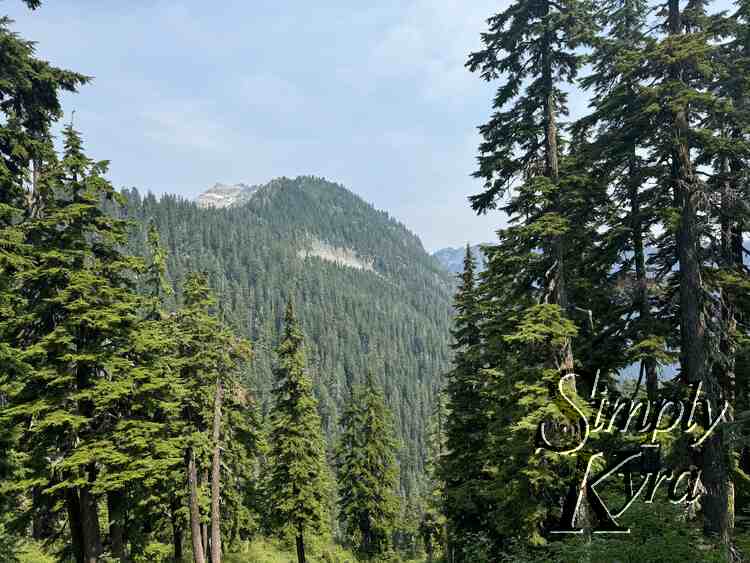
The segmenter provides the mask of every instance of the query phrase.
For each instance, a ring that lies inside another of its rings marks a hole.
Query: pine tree
[[[308,533],[322,533],[327,523],[326,505],[329,493],[326,486],[326,459],[320,420],[310,378],[305,371],[305,358],[303,348],[303,335],[297,320],[290,300],[287,305],[284,320],[284,333],[278,348],[278,364],[275,370],[277,385],[274,390],[275,402],[271,413],[269,498],[273,513],[273,519],[278,528],[295,536],[298,563],[306,562],[304,537]]]
[[[354,390],[341,418],[342,432],[336,454],[339,490],[339,516],[343,523],[347,540],[360,556],[368,560],[380,557],[387,553],[399,505],[395,492],[398,484],[398,473],[395,457],[396,446],[390,413],[386,407],[383,395],[369,371],[365,384]]]

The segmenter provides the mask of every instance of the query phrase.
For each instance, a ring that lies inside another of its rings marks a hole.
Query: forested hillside
[[[0,17],[0,560],[12,562],[259,562],[337,563],[360,561],[388,563],[694,562],[739,563],[750,555],[750,87],[750,0],[733,5],[689,0],[513,0],[487,20],[479,49],[469,54],[466,68],[497,87],[480,138],[475,176],[482,184],[467,203],[478,215],[499,212],[495,241],[463,250],[460,267],[453,248],[428,256],[417,236],[343,187],[318,177],[279,178],[260,186],[217,184],[196,201],[116,189],[108,178],[109,161],[93,159],[72,118],[64,124],[61,98],[87,84],[89,77],[50,65]],[[572,95],[584,102],[568,115]],[[23,0],[31,11],[41,0]]]
[[[407,498],[418,494],[424,469],[425,430],[442,374],[448,369],[449,353],[450,278],[424,250],[418,238],[386,213],[377,210],[341,186],[319,178],[275,179],[259,189],[248,201],[225,209],[201,208],[191,201],[168,195],[158,198],[129,189],[123,216],[135,220],[129,249],[136,255],[145,255],[149,221],[153,220],[168,252],[167,275],[175,289],[174,304],[182,301],[180,289],[188,271],[205,271],[218,295],[225,320],[255,343],[255,357],[245,382],[267,410],[272,384],[273,350],[278,342],[286,300],[293,298],[307,339],[309,366],[319,401],[324,430],[331,444],[338,433],[338,420],[343,402],[354,386],[363,382],[369,368],[380,385],[393,412],[400,440],[401,490]],[[335,262],[338,253],[373,268],[360,268]]]

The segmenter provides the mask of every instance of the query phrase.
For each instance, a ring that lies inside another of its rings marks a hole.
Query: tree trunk
[[[107,498],[109,518],[109,535],[110,549],[112,556],[123,562],[127,560],[125,552],[125,516],[126,499],[124,490],[111,491],[107,494]]]
[[[301,529],[299,529],[298,534],[296,538],[296,546],[298,563],[306,563],[305,554],[304,541],[303,534]]]
[[[628,173],[630,180],[630,190],[631,226],[639,310],[641,327],[639,337],[645,337],[644,330],[650,329],[651,313],[648,290],[648,280],[647,276],[642,222],[638,189],[639,185],[639,176],[636,170],[636,156],[634,147],[628,167]],[[656,401],[658,393],[658,381],[656,363],[653,357],[647,357],[642,360],[643,368],[646,378],[646,387],[649,400]]]
[[[549,29],[550,2],[544,2],[543,11],[544,25],[547,26],[542,37],[541,69],[543,86],[545,93],[544,108],[545,166],[545,175],[554,187],[550,212],[562,214],[563,210],[562,198],[558,188],[559,180],[559,159],[558,134],[556,121],[557,109],[554,88],[554,77],[552,64],[553,34]],[[554,273],[550,279],[545,281],[545,299],[559,306],[563,315],[568,316],[570,308],[566,284],[565,257],[565,243],[564,236],[554,235],[551,241],[549,252],[554,259]],[[574,359],[571,339],[566,337],[555,352],[555,368],[562,374],[572,373],[574,369]],[[578,508],[579,519],[588,527],[588,501],[584,498]],[[573,478],[568,493],[577,489],[577,483]],[[574,393],[576,392],[576,382],[572,380],[571,386]],[[571,428],[574,433],[581,429]],[[564,497],[560,500],[564,503]]]
[[[51,538],[54,534],[54,524],[51,504],[54,500],[43,494],[40,487],[34,487],[32,490],[32,502],[34,509],[32,524],[32,537],[37,541],[43,542]]]
[[[704,306],[704,292],[699,251],[701,247],[698,220],[699,187],[691,159],[688,139],[690,127],[687,107],[677,107],[673,112],[673,128],[675,143],[672,158],[672,178],[681,215],[677,233],[677,243],[679,263],[680,299],[681,376],[684,383],[693,384],[703,382],[707,399],[719,413],[726,395],[713,371],[709,367],[706,339],[706,324]],[[702,455],[702,481],[706,491],[702,504],[704,515],[704,531],[711,535],[718,535],[719,540],[728,545],[731,540],[731,530],[733,526],[733,489],[724,440],[723,424],[720,424],[704,445]],[[683,34],[682,17],[678,0],[668,0],[669,33],[672,37]],[[682,65],[678,62],[672,65],[670,78],[677,82],[684,82]],[[731,420],[732,413],[728,412],[727,419]]]
[[[204,546],[202,539],[202,533],[198,495],[197,471],[194,453],[191,448],[187,453],[188,461],[188,480],[190,500],[189,499],[190,521],[194,563],[205,563]]]
[[[732,395],[735,401],[736,411],[741,412],[750,409],[750,378],[742,366],[746,366],[750,363],[746,360],[738,366],[736,360],[734,366],[734,389]],[[740,217],[730,226],[728,254],[734,267],[743,268],[743,237],[746,227]],[[739,466],[746,474],[750,474],[750,446],[745,445],[741,447],[739,459]],[[736,182],[744,170],[744,164],[737,160],[732,160],[730,164],[731,177],[734,183],[733,188],[737,189]],[[732,135],[735,142],[742,140],[742,132],[735,130]],[[746,321],[735,308],[734,312],[735,316],[734,320],[735,326],[738,321]],[[737,108],[745,108],[744,100],[737,100]],[[746,46],[746,54],[750,57],[750,46]],[[740,197],[739,193],[735,192],[736,197]]]
[[[545,92],[544,114],[545,158],[545,175],[553,186],[557,186],[559,178],[558,135],[556,121],[557,110],[554,89],[554,83],[552,63],[552,33],[547,29],[543,35],[542,46],[542,79]],[[563,236],[555,235],[551,243],[551,249],[555,262],[554,276],[548,283],[552,286],[545,288],[553,303],[561,308],[564,315],[569,313],[569,305],[566,285],[564,244]],[[571,339],[565,338],[558,352],[557,364],[561,372],[568,373],[573,372],[574,364]],[[555,188],[550,211],[557,213],[562,213],[562,204],[559,192]],[[549,2],[544,2],[545,22],[550,10]]]
[[[723,428],[724,424],[720,424],[703,445],[703,454],[702,481],[706,489],[706,493],[702,503],[704,514],[704,532],[708,535],[717,539],[727,547],[731,544],[734,525],[734,486],[731,476],[731,455]],[[707,389],[706,396],[723,396],[717,381],[713,380],[714,389]],[[731,406],[727,412],[724,419],[725,423],[731,423],[733,418]],[[722,405],[718,403],[714,407],[720,411]]]
[[[92,493],[88,483],[80,489],[80,495],[81,517],[83,531],[85,559],[86,563],[97,563],[102,553],[102,546],[99,522],[97,499]],[[87,470],[89,484],[91,483],[95,480],[96,470],[94,464],[89,464]]]
[[[731,458],[733,454],[731,442],[719,427],[707,442],[704,451],[704,480],[713,485],[703,506],[707,517],[703,527],[708,534],[718,536],[722,543],[729,546],[734,525],[734,486],[731,476]],[[720,299],[722,324],[719,348],[722,355],[714,367],[713,385],[717,388],[706,394],[718,397],[729,402],[730,406],[724,420],[725,424],[732,422],[736,388],[735,374],[736,362],[736,307],[732,293],[722,290]],[[736,220],[737,198],[738,191],[734,172],[729,180],[723,178],[721,200],[721,249],[720,266],[728,270],[742,269],[741,245],[738,255],[736,242],[739,226]],[[729,168],[726,161],[722,161],[719,172],[725,177]],[[717,403],[716,408],[720,409],[721,405]]]
[[[204,549],[203,556],[205,560],[209,560],[209,542],[208,525],[205,521],[201,521],[201,534],[203,549]],[[200,482],[201,488],[205,487],[209,480],[209,471],[206,466],[201,473],[201,477]]]
[[[65,490],[65,497],[70,533],[72,550],[76,563],[84,563],[83,530],[81,514],[80,498],[77,489],[69,488]]]
[[[222,396],[223,390],[221,381],[217,378],[215,397],[213,425],[213,452],[211,482],[211,563],[221,563],[221,530],[220,526],[221,522],[220,517],[220,473],[221,469],[220,462],[220,438],[222,407]]]

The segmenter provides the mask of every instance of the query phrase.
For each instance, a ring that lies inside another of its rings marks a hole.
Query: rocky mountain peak
[[[206,208],[208,207],[223,208],[232,206],[246,201],[258,188],[258,186],[250,186],[244,183],[230,184],[216,183],[214,186],[204,192],[197,197],[198,206]]]

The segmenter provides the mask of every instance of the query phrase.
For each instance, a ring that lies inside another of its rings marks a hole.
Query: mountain
[[[146,225],[153,218],[169,252],[168,275],[175,288],[174,305],[181,300],[180,287],[187,271],[205,270],[220,298],[221,315],[254,344],[255,358],[245,378],[253,392],[267,411],[273,382],[272,368],[286,299],[292,296],[306,336],[308,366],[314,381],[328,444],[332,445],[338,434],[338,416],[353,384],[363,381],[369,368],[383,387],[403,446],[400,456],[403,494],[418,493],[426,456],[426,426],[443,373],[449,369],[450,320],[453,280],[424,249],[419,238],[385,212],[380,211],[340,185],[317,177],[276,178],[261,187],[216,185],[193,202],[176,196],[142,196],[135,190],[124,190],[127,203],[121,212],[133,221],[132,253],[145,254]]]
[[[199,195],[196,200],[199,207],[206,208],[210,207],[223,208],[243,203],[248,200],[258,190],[260,186],[250,186],[242,183],[230,185],[220,183],[216,183],[213,187]]]
[[[443,267],[447,271],[453,274],[457,274],[463,272],[463,263],[465,255],[465,247],[450,247],[437,250],[432,255]],[[484,270],[486,263],[486,258],[481,249],[481,244],[471,246],[471,251],[475,258],[478,272]]]

